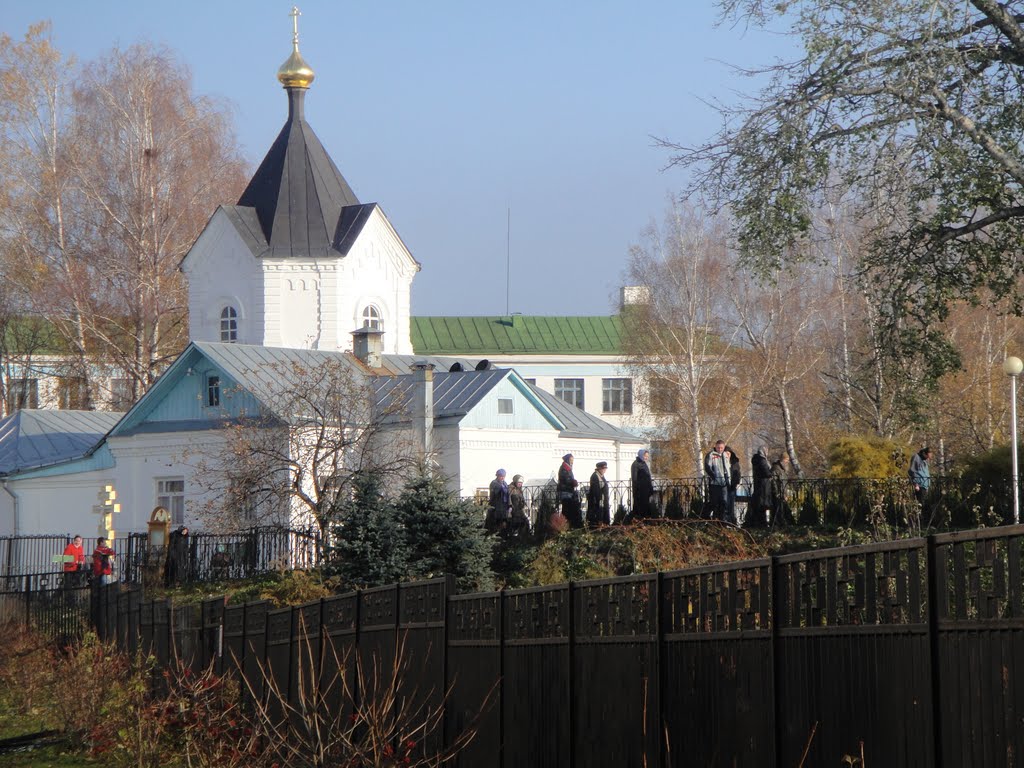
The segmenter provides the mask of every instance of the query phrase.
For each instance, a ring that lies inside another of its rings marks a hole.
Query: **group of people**
[[[762,445],[752,458],[751,467],[753,483],[743,523],[748,527],[763,527],[785,521],[789,513],[785,503],[786,488],[790,472],[790,460],[787,452],[782,452],[774,462],[770,461],[768,449]],[[704,465],[709,491],[708,516],[717,519],[736,525],[738,521],[735,507],[738,487],[742,478],[741,462],[737,453],[720,438],[705,458]]]
[[[87,567],[82,536],[76,534],[63,550],[63,568],[66,586],[80,586],[84,584],[90,573]],[[101,584],[113,583],[116,554],[105,537],[100,537],[93,552],[91,573],[93,580]]]
[[[90,579],[95,583],[103,585],[113,583],[115,579],[116,554],[107,538],[100,537],[92,554],[91,569],[87,566],[83,537],[76,534],[66,546],[63,552],[63,569],[66,585],[70,587],[82,586]],[[182,526],[170,534],[164,573],[165,585],[170,586],[188,579],[189,547],[189,528]]]

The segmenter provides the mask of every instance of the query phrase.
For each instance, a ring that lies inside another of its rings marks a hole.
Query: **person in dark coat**
[[[737,518],[735,510],[735,505],[738,486],[742,477],[742,472],[740,459],[738,455],[730,446],[725,445],[725,454],[730,466],[730,482],[728,492],[725,521],[734,525],[737,524]]]
[[[647,518],[652,516],[651,498],[654,492],[652,476],[648,462],[650,453],[647,449],[640,449],[631,467],[631,477],[633,501],[632,517],[641,518]]]
[[[510,490],[506,480],[506,470],[498,469],[489,487],[489,504],[487,529],[493,532],[505,532],[508,527],[511,506],[510,497]]]
[[[793,522],[791,513],[788,509],[786,502],[786,493],[790,472],[790,459],[787,453],[783,452],[773,464],[771,470],[772,477],[771,481],[772,499],[772,516],[771,523],[773,528],[784,523]]]
[[[761,446],[752,458],[752,470],[753,482],[752,493],[744,523],[744,527],[763,527],[767,525],[772,499],[771,491],[772,469],[769,461],[767,447]]]
[[[580,528],[583,524],[578,487],[579,483],[574,476],[572,467],[574,460],[573,454],[568,453],[562,457],[562,463],[559,468],[558,472],[557,491],[562,513],[566,521],[574,528]]]
[[[167,586],[173,586],[188,578],[189,542],[188,538],[189,530],[187,526],[181,526],[171,533],[169,538],[167,564],[166,565],[165,582]]]
[[[523,486],[523,475],[516,474],[513,478],[509,491],[509,497],[511,508],[511,531],[513,535],[518,535],[529,531],[530,523],[526,508],[526,501]]]
[[[731,482],[731,465],[730,456],[726,456],[726,447],[724,441],[718,439],[705,458],[704,466],[708,487],[708,504],[707,515],[714,519],[725,519],[727,512],[729,489]]]
[[[607,462],[601,461],[596,464],[595,470],[590,479],[590,484],[587,496],[588,501],[587,512],[587,522],[589,526],[610,525],[611,521],[609,506],[609,485],[604,476],[607,469]]]

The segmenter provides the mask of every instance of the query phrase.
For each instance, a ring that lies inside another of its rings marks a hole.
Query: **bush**
[[[484,511],[473,502],[462,500],[447,490],[444,479],[433,473],[427,472],[409,480],[396,499],[386,499],[382,493],[380,479],[366,475],[359,479],[352,502],[346,506],[341,525],[335,529],[337,543],[332,552],[329,569],[351,586],[375,586],[397,582],[453,575],[459,588],[468,591],[487,589],[493,585],[493,573],[490,567],[494,539],[484,531]]]
[[[878,479],[906,476],[909,460],[907,448],[897,442],[874,436],[863,437],[843,437],[832,443],[828,448],[829,476],[835,478],[855,478]]]

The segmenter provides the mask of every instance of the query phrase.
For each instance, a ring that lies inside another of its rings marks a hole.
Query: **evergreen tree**
[[[413,478],[407,482],[397,504],[407,538],[409,579],[427,579],[449,574],[454,575],[459,590],[466,591],[489,589],[493,584],[493,573],[490,566],[495,540],[485,532],[483,511],[472,501],[460,499],[446,488],[444,480],[436,474],[427,472]]]
[[[333,552],[332,571],[341,576],[347,584],[354,586],[375,586],[407,580],[410,569],[407,533],[397,507],[383,497],[381,477],[374,473],[361,473],[355,480],[351,499],[342,505],[341,524],[334,529],[336,542]]]

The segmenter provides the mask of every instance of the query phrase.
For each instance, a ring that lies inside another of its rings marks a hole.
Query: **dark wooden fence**
[[[272,610],[263,602],[224,607],[223,597],[186,607],[139,599],[141,593],[118,584],[97,591],[94,607],[99,633],[132,649],[136,643],[166,664],[176,653],[190,664],[214,663],[223,672],[246,677],[259,696],[263,665],[281,689],[295,697],[301,683],[328,686],[341,669],[355,695],[332,703],[347,708],[373,693],[366,670],[392,663],[398,649],[406,661],[403,694],[445,709],[441,738],[451,740],[476,721],[478,736],[458,757],[461,766],[615,766],[797,766],[806,752],[805,766],[861,765],[888,766],[1017,766],[1024,755],[1024,525],[802,554],[681,571],[486,594],[454,595],[447,580],[397,585],[340,595],[296,607]],[[300,663],[305,628],[318,669]],[[363,668],[364,685],[358,686],[353,657]]]

